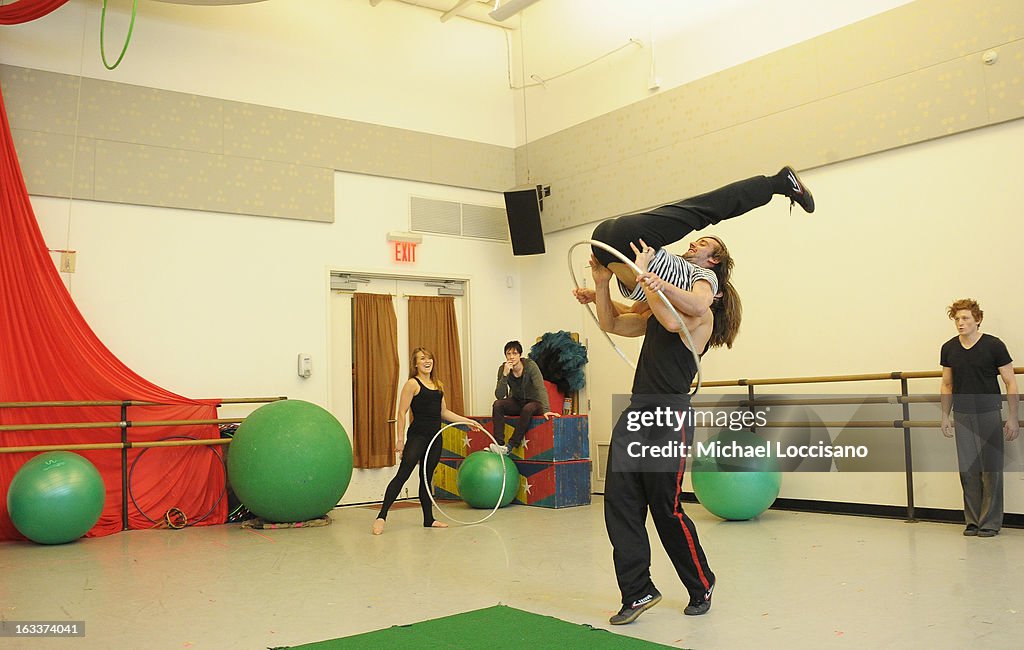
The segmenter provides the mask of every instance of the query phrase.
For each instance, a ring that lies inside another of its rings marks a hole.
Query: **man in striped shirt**
[[[811,214],[815,208],[813,197],[792,167],[786,165],[774,176],[757,176],[733,183],[707,193],[648,211],[607,220],[596,226],[592,239],[608,244],[630,260],[639,252],[637,245],[651,247],[655,253],[646,270],[670,286],[688,290],[694,287],[697,280],[707,280],[711,298],[723,288],[715,268],[719,261],[715,255],[716,250],[725,248],[724,243],[716,237],[704,237],[693,243],[683,256],[670,254],[664,247],[681,240],[692,232],[743,214],[766,204],[778,193]],[[638,286],[635,272],[618,258],[604,249],[593,247],[593,252],[599,262],[609,268],[616,276],[621,291],[627,298],[637,301],[645,300],[642,287]]]

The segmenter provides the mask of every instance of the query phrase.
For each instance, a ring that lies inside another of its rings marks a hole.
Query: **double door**
[[[353,405],[354,345],[360,333],[353,329],[352,291],[332,290],[330,303],[331,397],[331,410],[349,432],[353,432],[354,420]],[[438,296],[437,281],[397,277],[385,277],[350,274],[350,283],[361,293],[389,294],[393,296],[393,304],[397,322],[398,360],[399,364],[398,381],[394,387],[395,404],[401,386],[410,376],[410,348],[420,344],[409,339],[408,298],[412,296]],[[378,469],[355,469],[349,488],[341,501],[342,505],[379,501],[396,470],[395,466]],[[454,303],[459,332],[461,350],[467,350],[465,335],[465,297],[455,296]],[[415,496],[418,490],[418,481],[415,476],[406,485],[400,497]],[[463,362],[463,376],[470,376]],[[394,419],[396,413],[390,413],[388,419]]]

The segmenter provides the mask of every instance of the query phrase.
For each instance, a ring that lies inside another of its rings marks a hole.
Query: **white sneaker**
[[[501,455],[508,455],[508,449],[506,446],[497,444],[498,443],[493,443],[489,445],[488,450],[494,453]]]

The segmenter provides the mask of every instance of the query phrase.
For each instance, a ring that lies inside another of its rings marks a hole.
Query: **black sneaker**
[[[802,182],[795,170],[789,166],[784,166],[780,172],[786,180],[788,185],[785,195],[791,199],[791,208],[794,203],[799,205],[806,213],[813,213],[815,209],[815,205],[813,197],[810,191]]]
[[[979,532],[979,528],[976,525],[968,524],[963,532],[963,536],[978,536]]]
[[[643,612],[657,604],[662,598],[661,594],[656,590],[641,598],[633,601],[631,605],[623,605],[622,609],[615,615],[608,620],[613,625],[622,625],[631,623],[639,617]]]
[[[990,529],[980,529],[977,536],[986,538],[995,537],[999,532],[998,530]]]
[[[715,585],[713,582],[710,587],[705,593],[701,599],[692,600],[683,611],[684,615],[695,616],[706,614],[711,609],[711,598]]]

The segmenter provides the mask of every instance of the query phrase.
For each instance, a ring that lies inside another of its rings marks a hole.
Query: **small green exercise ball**
[[[103,479],[94,465],[81,455],[66,451],[55,451],[37,455],[24,464],[12,479],[7,496],[7,506],[13,525],[24,537],[41,544],[62,544],[77,540],[97,523],[102,513],[106,495]]]
[[[711,513],[725,520],[749,520],[761,514],[773,504],[779,494],[782,477],[777,460],[770,452],[765,439],[751,432],[724,430],[708,441],[717,453],[698,456],[693,465],[691,480],[697,500]],[[769,453],[762,457],[752,454],[756,449],[768,449]],[[747,451],[736,454],[736,448]]]
[[[349,485],[353,468],[352,448],[347,434],[340,422],[329,412],[314,404],[299,400],[282,400],[264,405],[248,416],[238,427],[228,450],[227,465],[230,484],[238,498],[253,514],[267,521],[282,523],[300,522],[322,517],[338,503]]]
[[[464,460],[458,470],[456,480],[460,496],[470,507],[493,509],[501,496],[501,507],[507,506],[514,499],[519,488],[520,475],[513,461],[506,456],[486,451],[479,451],[471,454]],[[504,493],[502,496],[503,475],[504,477]]]

